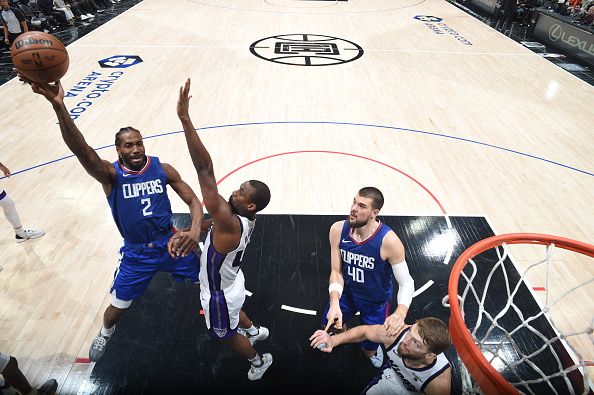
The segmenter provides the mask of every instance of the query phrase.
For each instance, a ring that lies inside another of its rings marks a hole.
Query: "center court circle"
[[[350,62],[360,58],[364,52],[363,48],[351,41],[331,36],[315,34],[286,34],[278,35],[261,39],[251,44],[249,48],[252,54],[264,60],[287,65],[300,66],[328,66],[341,64]]]

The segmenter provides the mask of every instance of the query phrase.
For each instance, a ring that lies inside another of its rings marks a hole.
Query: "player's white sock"
[[[15,230],[16,234],[22,237],[24,236],[24,230],[23,230],[20,218],[13,200],[5,194],[5,198],[0,199],[0,207],[2,207],[4,214],[7,219],[11,224]]]
[[[259,354],[255,354],[257,355],[253,358],[248,360],[253,366],[258,367],[262,366],[263,362],[261,357]]]
[[[110,328],[105,328],[104,325],[101,329],[101,334],[104,336],[109,337],[114,333],[115,329],[115,325]]]
[[[252,325],[248,328],[246,328],[247,333],[252,336],[254,336],[258,334],[259,333],[259,329],[254,326],[252,322]]]

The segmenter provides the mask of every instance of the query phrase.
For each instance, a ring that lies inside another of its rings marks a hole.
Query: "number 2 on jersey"
[[[153,212],[148,210],[151,206],[150,198],[144,198],[142,199],[141,200],[141,204],[146,206],[144,206],[142,211],[144,216],[149,216],[153,214]]]

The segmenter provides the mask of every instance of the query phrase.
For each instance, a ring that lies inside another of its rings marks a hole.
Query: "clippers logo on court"
[[[364,52],[360,46],[350,41],[330,36],[313,34],[288,34],[269,37],[254,42],[250,47],[250,52],[254,55],[262,59],[273,62],[282,64],[300,66],[325,66],[336,65],[351,62],[361,57]]]
[[[109,58],[103,59],[99,61],[100,67],[105,68],[127,68],[143,62],[139,56],[133,55],[117,55]]]
[[[93,71],[89,73],[72,87],[65,92],[65,98],[70,98],[77,97],[79,101],[68,111],[71,119],[75,120],[81,117],[96,101],[109,92],[111,88],[126,72],[125,70],[114,70],[112,71],[106,70],[104,71]],[[134,55],[116,55],[98,61],[101,68],[108,68],[125,69],[142,62],[141,57]]]
[[[437,17],[433,16],[419,15],[417,16],[416,16],[413,18],[424,22],[440,22],[444,19]]]
[[[459,42],[463,45],[473,45],[471,42],[449,26],[444,22],[442,22],[443,18],[427,15],[417,15],[412,18],[422,22],[434,33],[438,35],[444,35],[448,34],[452,36]]]

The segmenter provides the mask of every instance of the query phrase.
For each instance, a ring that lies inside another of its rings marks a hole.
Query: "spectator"
[[[4,43],[9,48],[17,37],[21,34],[29,31],[27,21],[23,13],[15,7],[10,7],[7,0],[0,0],[0,5],[1,11],[0,16],[2,21],[2,25],[4,36]]]
[[[54,5],[53,0],[37,0],[37,3],[43,14],[54,17],[59,24],[63,25],[68,24],[68,20],[66,14],[62,11],[54,10]]]
[[[69,6],[65,4],[64,0],[53,0],[54,10],[58,11],[63,12],[65,16],[67,21],[70,25],[74,24],[74,15]]]
[[[587,26],[590,25],[594,25],[594,4],[590,4],[585,16],[581,21],[580,23]]]
[[[67,5],[68,5],[75,16],[76,19],[83,20],[83,21],[87,19],[93,18],[94,16],[80,5],[78,1],[74,0],[65,0]]]

